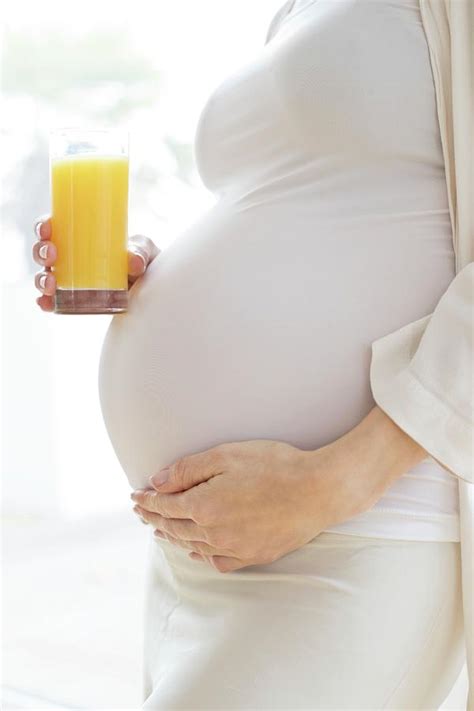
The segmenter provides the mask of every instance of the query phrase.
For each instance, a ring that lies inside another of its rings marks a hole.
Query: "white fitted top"
[[[428,50],[416,0],[305,0],[296,3],[276,34],[251,61],[217,87],[204,108],[198,124],[195,147],[197,165],[204,184],[216,195],[216,205],[162,251],[131,290],[129,311],[112,318],[103,346],[99,372],[99,391],[104,420],[114,449],[133,487],[147,486],[148,476],[178,458],[229,441],[266,438],[285,441],[303,449],[317,449],[353,429],[374,405],[369,382],[371,342],[431,312],[455,275],[454,258],[444,168]],[[459,540],[457,479],[429,457],[397,480],[370,510],[328,530],[369,536],[429,540]]]

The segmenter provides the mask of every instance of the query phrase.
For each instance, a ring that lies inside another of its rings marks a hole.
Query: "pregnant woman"
[[[195,145],[197,165],[204,184],[216,195],[216,205],[162,252],[147,238],[130,239],[130,311],[112,318],[102,349],[99,378],[101,406],[109,436],[134,492],[135,511],[152,529],[147,597],[144,709],[177,709],[436,709],[448,694],[464,662],[458,481],[465,471],[443,457],[444,440],[428,452],[375,403],[370,383],[371,342],[432,313],[455,277],[455,256],[433,75],[418,0],[290,0],[271,22],[266,44],[253,60],[214,91],[200,116]],[[40,264],[50,268],[56,256],[50,222],[44,220],[33,253]],[[54,274],[37,275],[41,307],[50,311],[55,287]]]

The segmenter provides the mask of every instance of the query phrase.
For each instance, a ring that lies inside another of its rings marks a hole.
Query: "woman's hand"
[[[326,528],[349,518],[370,508],[394,480],[427,456],[426,452],[391,420],[382,410],[375,406],[358,426],[332,443],[317,450],[305,451],[283,442],[262,440],[227,443],[179,459],[149,480],[154,489],[139,490],[131,495],[137,505],[133,510],[171,543],[190,551],[191,557],[206,559],[219,571],[226,572],[247,566],[269,563],[304,545]],[[160,485],[158,481],[163,473],[168,475],[167,481]]]
[[[214,557],[209,561],[222,572],[257,563],[268,563],[311,540],[318,532],[318,526],[323,524],[323,515],[318,520],[310,453],[285,443],[271,440],[253,440],[243,442],[227,443],[177,460],[170,468],[170,477],[167,483],[159,487],[159,493],[153,489],[131,495],[139,506],[134,510],[173,543],[191,551]]]
[[[33,245],[32,254],[35,262],[43,266],[45,270],[35,273],[35,285],[43,294],[35,300],[42,310],[50,312],[54,310],[54,296],[56,289],[56,278],[50,267],[55,263],[57,256],[57,250],[55,245],[51,240],[52,233],[50,217],[46,215],[35,222],[34,231],[38,239]],[[134,235],[129,238],[128,247],[128,287],[130,288],[137,279],[144,274],[148,266],[161,251],[150,238],[140,235]]]

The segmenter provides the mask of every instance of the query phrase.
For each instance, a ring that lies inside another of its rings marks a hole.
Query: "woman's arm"
[[[429,456],[427,452],[376,405],[369,412],[358,425],[334,442],[314,452],[317,469],[321,467],[321,453],[326,452],[329,467],[341,473],[344,478],[344,484],[341,488],[347,501],[335,500],[335,508],[331,515],[331,524],[343,522],[350,516],[364,512],[380,499],[391,484],[421,461]]]
[[[402,430],[376,405],[357,426],[333,442],[315,450],[302,450],[287,443],[270,440],[254,440],[227,443],[180,458],[150,479],[151,489],[134,492],[131,497],[137,505],[134,511],[169,541],[191,552],[205,557],[222,572],[273,561],[305,544],[331,525],[339,523],[367,510],[380,498],[392,482],[425,458],[426,452]]]
[[[473,409],[474,389],[474,262],[467,265],[458,273],[441,298],[433,313],[379,339],[372,344],[372,358],[370,370],[370,379],[373,397],[377,404],[404,431],[424,448],[428,454],[453,474],[472,483],[474,476],[473,443],[474,439]]]

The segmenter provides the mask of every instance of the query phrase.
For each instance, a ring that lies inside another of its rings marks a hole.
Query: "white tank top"
[[[264,438],[285,441],[304,449],[315,449],[337,439],[360,422],[374,405],[369,382],[371,342],[431,312],[455,275],[447,192],[429,56],[417,0],[305,0],[295,3],[276,34],[249,64],[223,82],[210,97],[200,117],[195,144],[196,161],[204,184],[216,195],[216,204],[156,258],[145,275],[131,288],[129,312],[113,317],[103,345],[98,378],[103,417],[112,443],[132,486],[147,486],[148,476],[178,458],[224,442]],[[425,540],[459,541],[457,479],[429,457],[397,479],[370,510],[328,530],[368,536]]]

